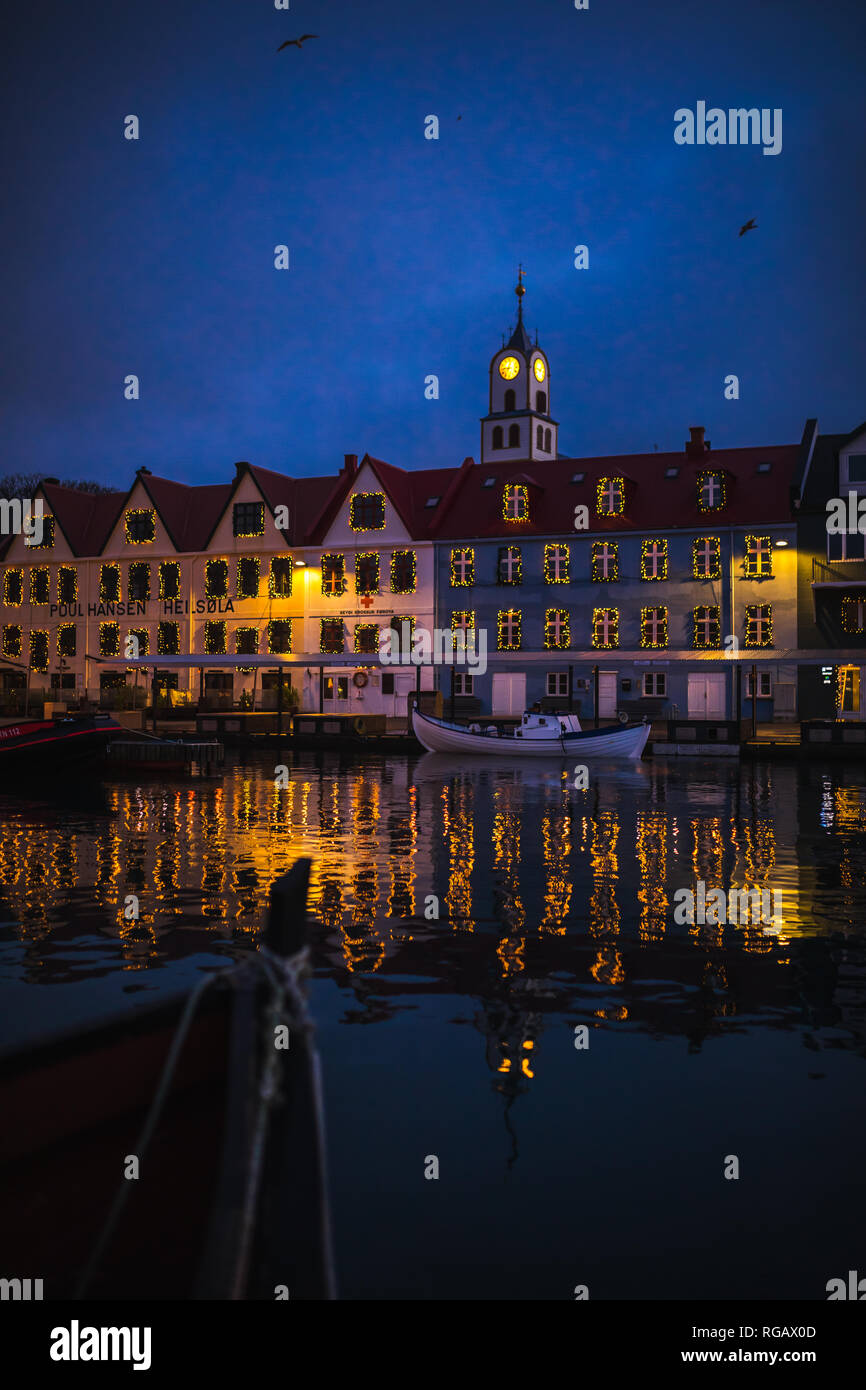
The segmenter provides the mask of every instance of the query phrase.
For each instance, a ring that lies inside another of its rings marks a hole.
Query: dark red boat
[[[29,721],[25,719],[0,727],[0,779],[6,770],[41,766],[47,762],[54,768],[72,763],[95,762],[100,759],[109,741],[126,731],[108,714],[95,713],[67,716],[53,720]],[[0,788],[6,789],[1,781]]]

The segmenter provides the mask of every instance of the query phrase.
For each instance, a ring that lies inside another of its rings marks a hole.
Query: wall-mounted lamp
[[[776,540],[775,545],[778,548],[787,548],[789,544],[788,539],[780,538]]]

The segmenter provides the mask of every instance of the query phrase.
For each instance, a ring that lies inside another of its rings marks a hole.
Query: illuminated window
[[[174,561],[166,561],[159,564],[158,579],[158,591],[160,599],[169,601],[178,599],[180,595],[181,569],[179,563]]]
[[[63,657],[74,657],[76,653],[76,626],[73,622],[59,625],[57,632],[57,638],[58,656]]]
[[[529,502],[527,486],[522,484],[510,484],[503,489],[503,504],[502,511],[503,519],[507,521],[524,521],[529,519]]]
[[[356,593],[370,595],[379,593],[380,585],[380,567],[379,556],[377,552],[358,553],[355,560],[355,587]]]
[[[125,515],[125,529],[127,542],[132,544],[152,543],[155,539],[155,514],[153,509],[136,509],[128,511]]]
[[[451,567],[450,571],[452,587],[470,587],[475,583],[474,558],[474,549],[462,547],[451,549]]]
[[[468,640],[468,632],[475,629],[475,611],[459,610],[457,611],[452,611],[451,620],[451,629],[454,634],[462,634],[462,641],[464,648]]]
[[[39,630],[32,630],[29,635],[29,664],[31,669],[40,672],[47,671],[49,658],[49,635],[47,631]]]
[[[128,599],[138,601],[147,601],[150,597],[150,586],[151,582],[150,567],[146,562],[132,562],[128,568],[128,586],[127,591]]]
[[[99,626],[99,655],[106,657],[111,657],[120,655],[120,635],[119,624],[115,622],[101,622]]]
[[[326,554],[322,556],[321,567],[322,571],[321,588],[323,596],[334,597],[342,596],[346,591],[345,557],[340,554]]]
[[[693,611],[693,622],[694,626],[693,637],[694,647],[699,649],[716,648],[721,647],[721,610],[719,605],[699,605]]]
[[[272,620],[268,625],[267,631],[268,651],[272,653],[292,653],[292,628],[290,620]]]
[[[699,510],[704,512],[720,510],[725,505],[725,495],[724,476],[721,472],[713,471],[703,471],[698,474],[697,481],[697,503]]]
[[[228,584],[229,568],[227,560],[221,558],[207,560],[205,567],[205,593],[207,597],[215,599],[227,597],[228,593]]]
[[[619,614],[616,608],[594,608],[592,622],[592,647],[598,649],[613,649],[619,645],[618,629]]]
[[[23,570],[14,568],[5,570],[4,577],[3,600],[7,606],[20,606],[23,601]]]
[[[641,547],[641,579],[646,580],[665,580],[667,576],[667,540],[643,540]]]
[[[235,537],[242,538],[256,537],[264,535],[264,518],[265,510],[263,502],[233,503],[233,533]]]
[[[544,578],[546,583],[552,584],[569,583],[569,562],[570,554],[568,545],[547,544],[544,550]]]
[[[381,493],[358,493],[351,498],[350,507],[350,525],[353,531],[381,530],[385,528],[385,496]]]
[[[402,594],[415,593],[417,584],[417,566],[415,552],[410,550],[400,550],[392,552],[390,567],[390,589],[392,593]]]
[[[100,603],[112,603],[121,601],[121,585],[120,568],[118,564],[109,563],[101,566],[100,575]]]
[[[548,649],[568,649],[571,643],[570,632],[570,619],[567,610],[548,609],[545,616],[544,633],[544,646]]]
[[[146,628],[133,628],[128,630],[124,654],[128,657],[143,657],[150,654],[150,642],[149,633]],[[129,638],[134,639],[134,645],[129,644]]]
[[[770,536],[747,535],[745,539],[745,572],[747,577],[767,577],[772,575],[772,552]]]
[[[238,627],[235,631],[236,654],[245,655],[257,654],[259,645],[259,633],[257,627]]]
[[[225,654],[227,650],[227,626],[225,621],[219,620],[207,620],[204,625],[204,653],[211,655],[218,655]]]
[[[692,546],[693,577],[700,579],[716,579],[721,578],[720,537],[706,536],[694,540]]]
[[[286,557],[275,557],[271,559],[269,571],[269,591],[270,597],[290,597],[292,593],[292,573],[293,567],[291,559]]]
[[[22,629],[20,625],[11,624],[3,626],[2,635],[2,650],[4,655],[11,658],[20,657],[22,652]]]
[[[379,646],[379,629],[377,624],[356,624],[354,631],[354,652],[360,654],[374,654],[378,652]]]
[[[745,616],[745,646],[751,648],[771,647],[773,643],[772,620],[772,606],[768,605],[746,605]]]
[[[521,639],[522,617],[521,610],[499,610],[497,621],[497,650],[519,650],[521,646]]]
[[[845,632],[850,634],[861,633],[866,629],[866,600],[862,597],[847,596],[842,599],[841,618],[842,627]]]
[[[666,647],[668,642],[668,611],[666,606],[658,607],[644,607],[641,611],[641,633],[640,644],[642,648],[657,649]]]
[[[53,549],[55,545],[55,522],[53,517],[43,517],[42,522],[42,535],[39,541],[27,541],[28,548],[36,550],[47,549]]]
[[[58,570],[57,588],[59,604],[68,604],[75,603],[78,598],[78,583],[77,570],[70,566],[60,566]]]
[[[614,542],[600,541],[592,543],[592,580],[596,582],[614,582],[618,580],[618,544]]]
[[[597,483],[597,495],[596,504],[597,514],[601,516],[610,516],[620,514],[624,511],[624,477],[600,477]]]
[[[178,655],[180,651],[180,642],[179,623],[172,621],[159,621],[157,631],[157,654],[162,655]]]
[[[240,557],[237,563],[236,590],[238,599],[258,598],[260,582],[260,565],[259,558],[254,556]]]
[[[344,635],[342,619],[320,619],[320,652],[327,654],[341,654],[344,650]]]
[[[499,585],[516,585],[522,583],[522,558],[520,546],[499,547],[498,558],[497,577]]]
[[[50,600],[50,574],[47,567],[30,569],[30,603],[34,605],[47,605]]]

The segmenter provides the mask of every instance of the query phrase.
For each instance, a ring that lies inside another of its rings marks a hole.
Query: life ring
[[[629,715],[624,711],[620,711],[618,714],[618,719],[621,724],[625,724],[628,723]]]
[[[359,670],[353,676],[353,683],[356,688],[360,689],[364,687],[368,684],[368,676],[365,671]]]

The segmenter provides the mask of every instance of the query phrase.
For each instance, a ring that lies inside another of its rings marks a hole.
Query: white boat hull
[[[617,759],[640,759],[650,733],[650,723],[575,733],[561,733],[551,738],[535,738],[501,737],[471,732],[464,727],[431,717],[413,709],[412,716],[414,732],[420,743],[430,752],[458,753],[496,757],[500,759],[559,758],[602,756]]]

